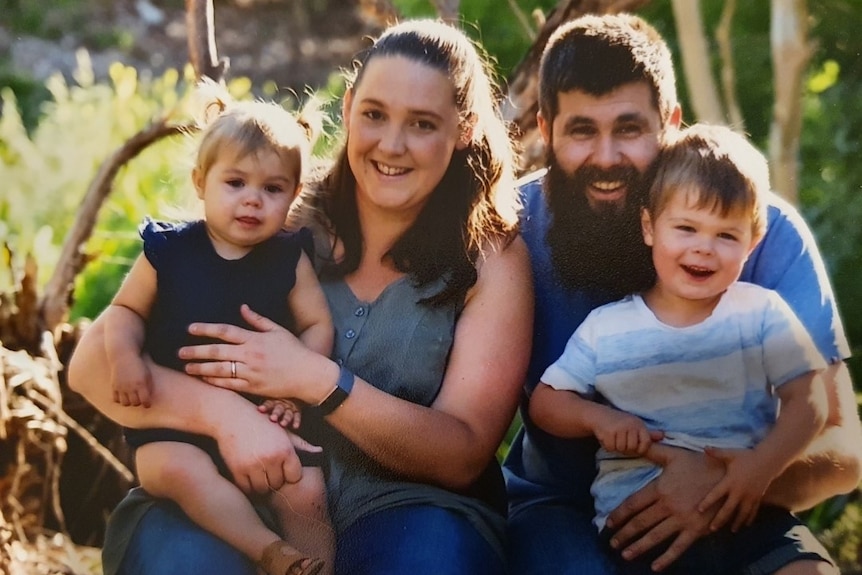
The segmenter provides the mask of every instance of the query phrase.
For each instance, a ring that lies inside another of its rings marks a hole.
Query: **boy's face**
[[[669,301],[701,302],[711,306],[723,292],[737,279],[748,256],[757,243],[753,236],[751,215],[743,210],[733,210],[726,215],[706,208],[696,207],[697,191],[676,190],[672,195],[668,203],[653,221],[645,209],[642,216],[642,226],[645,243],[652,247],[652,253],[657,275],[656,293]]]
[[[297,174],[299,166],[292,166],[275,152],[266,150],[240,157],[235,151],[226,146],[220,153],[206,174],[195,168],[193,175],[193,181],[198,195],[204,202],[207,229],[217,253],[226,259],[237,259],[249,252],[251,248],[276,234],[284,226],[287,214],[298,190]]]

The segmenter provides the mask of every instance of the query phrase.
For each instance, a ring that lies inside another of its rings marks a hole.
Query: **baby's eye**
[[[266,185],[264,188],[266,192],[270,193],[271,194],[278,194],[283,192],[283,188],[281,186],[277,185]]]
[[[683,232],[690,233],[694,233],[695,231],[694,227],[687,225],[683,225],[681,224],[676,226],[676,229]]]
[[[383,118],[383,114],[379,110],[371,109],[372,110],[367,110],[362,113],[362,115],[371,120],[379,120]]]
[[[731,233],[719,233],[719,238],[726,240],[735,242],[738,241],[738,240],[737,236]]]
[[[236,178],[232,178],[234,179],[228,179],[226,182],[227,185],[233,188],[240,188],[244,186],[244,184],[243,180]]]

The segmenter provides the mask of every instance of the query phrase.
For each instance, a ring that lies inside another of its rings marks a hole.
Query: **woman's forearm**
[[[112,420],[122,425],[135,428],[166,427],[212,436],[218,412],[230,413],[229,409],[235,409],[244,399],[228,391],[212,387],[195,378],[179,372],[150,363],[154,387],[151,407],[126,407],[114,402],[111,383],[111,370],[106,351],[106,338],[105,325],[109,316],[112,322],[123,322],[122,309],[111,306],[100,316],[84,334],[77,346],[69,364],[68,381],[71,388],[82,395],[97,409]]]

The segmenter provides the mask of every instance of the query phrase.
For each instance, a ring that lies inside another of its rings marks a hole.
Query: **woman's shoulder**
[[[521,291],[527,290],[532,298],[532,280],[527,247],[522,237],[518,234],[514,234],[504,237],[497,237],[486,242],[476,262],[477,274],[477,279],[476,283],[467,294],[468,301],[479,293],[502,292],[513,290]]]

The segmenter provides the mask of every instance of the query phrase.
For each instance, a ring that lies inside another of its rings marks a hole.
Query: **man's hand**
[[[622,558],[629,560],[639,556],[672,537],[670,545],[652,564],[653,571],[661,571],[681,556],[696,540],[709,532],[709,525],[718,509],[717,504],[702,513],[698,511],[698,505],[712,488],[720,481],[724,474],[724,465],[716,460],[700,453],[656,443],[646,453],[647,458],[664,468],[659,477],[641,490],[628,497],[608,518],[608,527],[616,531],[611,540],[612,547],[622,551]]]

